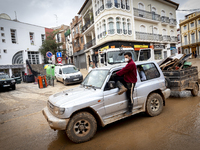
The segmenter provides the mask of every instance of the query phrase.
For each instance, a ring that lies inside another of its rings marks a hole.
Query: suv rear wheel
[[[151,93],[147,100],[146,107],[146,113],[150,116],[154,116],[158,115],[162,112],[163,106],[163,99],[160,94],[156,93],[152,93],[152,95]]]
[[[198,94],[199,89],[198,84],[195,84],[194,88],[191,90],[191,93],[193,96],[197,96]]]
[[[74,142],[77,143],[85,142],[89,140],[93,137],[96,132],[97,128],[97,123],[95,118],[90,113],[86,112],[80,112],[76,114],[71,118],[67,127],[66,133],[69,139]]]

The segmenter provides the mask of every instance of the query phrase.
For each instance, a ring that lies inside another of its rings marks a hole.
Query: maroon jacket
[[[137,69],[135,64],[132,59],[130,60],[129,60],[127,65],[115,74],[119,75],[117,76],[121,76],[124,75],[124,81],[128,83],[136,83],[137,81],[137,71],[136,71]]]

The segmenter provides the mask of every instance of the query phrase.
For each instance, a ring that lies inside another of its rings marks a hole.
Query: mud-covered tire
[[[13,91],[14,90],[16,89],[16,85],[14,85],[11,87]]]
[[[156,116],[158,115],[162,112],[163,108],[163,99],[160,94],[156,93],[151,93],[153,94],[150,94],[147,100],[146,105],[146,112],[148,115],[154,117],[152,116]]]
[[[165,78],[165,84],[167,88],[170,88],[170,79],[166,77]]]
[[[191,90],[191,93],[193,96],[197,96],[198,94],[199,89],[198,84],[195,84],[194,88]]]
[[[90,140],[94,135],[96,133],[97,127],[97,123],[95,118],[90,113],[86,112],[80,112],[76,114],[70,119],[70,120],[66,130],[66,133],[69,139],[74,142],[77,143],[85,142]]]

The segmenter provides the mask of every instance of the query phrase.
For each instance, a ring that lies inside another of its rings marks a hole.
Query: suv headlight
[[[64,114],[65,110],[65,108],[54,107],[54,112],[56,115],[60,115]]]
[[[15,83],[15,80],[12,80],[11,83]]]

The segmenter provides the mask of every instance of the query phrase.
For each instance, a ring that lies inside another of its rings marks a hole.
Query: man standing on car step
[[[125,92],[128,99],[128,111],[124,114],[128,116],[132,114],[133,104],[133,95],[135,84],[137,81],[137,69],[135,64],[133,60],[132,59],[132,54],[130,52],[126,52],[124,55],[125,59],[126,60],[124,61],[129,63],[123,68],[119,71],[113,74],[112,77],[115,79],[117,87],[120,89],[118,93],[119,96]]]

